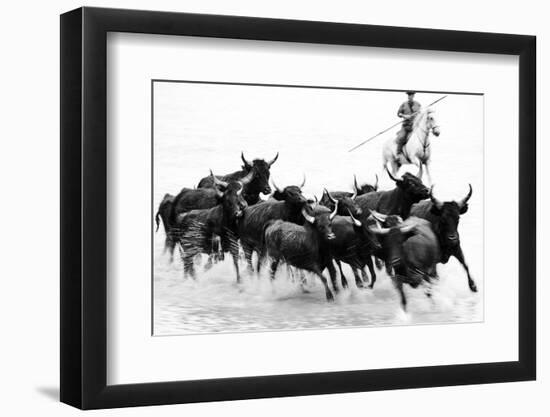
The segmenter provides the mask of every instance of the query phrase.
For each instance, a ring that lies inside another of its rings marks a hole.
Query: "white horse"
[[[397,156],[397,144],[395,138],[391,138],[384,144],[383,151],[383,168],[386,168],[390,162],[392,175],[396,176],[399,169],[402,165],[409,164],[414,164],[418,166],[421,173],[423,165],[430,185],[432,181],[429,165],[431,156],[430,135],[431,131],[436,137],[440,135],[440,130],[435,117],[435,110],[429,106],[427,109],[423,110],[416,116],[408,142],[403,148],[403,153]]]

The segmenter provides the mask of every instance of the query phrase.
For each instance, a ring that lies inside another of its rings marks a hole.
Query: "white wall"
[[[58,382],[58,356],[59,188],[59,131],[59,13],[81,6],[80,2],[65,0],[53,2],[5,2],[2,8],[1,37],[0,136],[2,145],[0,171],[2,198],[2,290],[0,298],[0,315],[2,334],[0,361],[1,410],[3,415],[22,415],[31,413],[73,415],[77,411],[57,402]],[[520,2],[462,0],[457,2],[423,1],[354,2],[342,0],[335,2],[284,0],[261,2],[251,0],[141,1],[89,1],[86,5],[304,19],[421,27],[534,34],[538,36],[538,119],[542,120],[550,91],[549,82],[540,75],[549,73],[550,31],[543,2],[527,0]],[[308,412],[326,416],[344,412],[348,415],[384,415],[463,416],[468,413],[547,415],[550,408],[543,394],[550,390],[550,366],[544,352],[548,352],[550,332],[546,319],[550,312],[542,297],[550,288],[543,274],[539,274],[539,361],[537,382],[308,397],[104,411],[98,415],[181,415],[281,415]],[[541,184],[550,177],[550,170],[539,166],[539,213],[549,209],[549,194]],[[549,248],[549,221],[540,219],[539,224],[539,260]],[[539,122],[539,156],[549,149],[540,139],[549,131]]]

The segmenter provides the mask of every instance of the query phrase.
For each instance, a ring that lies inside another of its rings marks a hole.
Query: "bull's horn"
[[[314,194],[314,199],[309,201],[313,201],[308,205],[314,210],[316,208],[319,202],[318,198]]]
[[[248,168],[252,167],[252,163],[251,163],[245,159],[243,151],[242,153],[241,151],[241,158],[246,167],[248,167]]]
[[[360,227],[362,226],[362,223],[354,217],[350,210],[349,211],[349,207],[347,210],[352,221],[355,226]]]
[[[378,174],[375,174],[375,176],[376,180],[374,185],[373,187],[376,192],[378,190],[378,186],[379,180]]]
[[[250,171],[246,176],[240,179],[241,184],[244,186],[248,185],[252,180],[254,176],[254,171]]]
[[[279,154],[278,151],[274,158],[270,161],[267,162],[267,164],[271,167],[272,164],[275,163],[278,158]]]
[[[458,202],[459,207],[462,208],[465,206],[471,197],[472,195],[473,190],[471,184],[469,184],[469,191],[465,198]]]
[[[304,172],[303,177],[303,179],[302,183],[299,187],[301,190],[305,185],[306,181],[306,177]]]
[[[302,208],[301,212],[306,221],[307,221],[312,224],[315,222],[315,218],[307,213],[305,209],[306,208]]]
[[[377,223],[376,222],[376,226],[369,226],[368,228],[371,233],[379,235],[387,235],[390,231],[392,229],[386,228],[381,228],[379,224]]]
[[[433,192],[434,185],[432,185],[430,189],[430,198],[432,202],[437,209],[441,209],[443,205],[443,202],[434,197]]]
[[[332,221],[336,215],[338,210],[338,201],[335,202],[335,207],[332,213],[330,214],[329,219]]]
[[[219,186],[224,187],[224,188],[228,186],[228,183],[224,181],[219,179],[213,174],[212,170],[210,170],[210,174],[213,179],[215,185]]]
[[[330,199],[332,203],[337,204],[338,202],[338,200],[334,199],[327,189],[325,188],[324,187],[323,191],[328,197]]]
[[[399,181],[398,180],[398,179],[395,178],[391,173],[387,167],[387,165],[385,168],[390,178],[391,179],[395,182]]]
[[[379,222],[384,223],[386,220],[387,219],[387,215],[385,215],[374,210],[369,209],[369,211],[372,217]]]
[[[310,208],[313,210],[317,207],[318,203],[318,199],[317,196],[314,195],[314,200],[309,200],[307,201]]]
[[[405,225],[400,227],[399,229],[401,233],[408,233],[416,229],[416,225],[412,224],[409,225]]]
[[[276,184],[273,179],[272,177],[271,182],[273,186],[276,190],[277,191],[280,193],[281,193],[284,191],[280,189]]]
[[[353,199],[354,201],[357,196],[358,192],[358,187],[359,189],[357,182],[356,176],[354,173],[354,192],[352,196],[351,197],[352,201]]]

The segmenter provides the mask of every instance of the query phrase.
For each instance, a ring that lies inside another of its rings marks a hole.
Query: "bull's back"
[[[260,244],[261,242],[264,229],[268,222],[276,220],[286,220],[284,214],[283,215],[284,202],[273,201],[275,202],[268,201],[251,206],[245,209],[242,219],[239,221],[238,226],[239,237],[244,241],[251,244]]]
[[[209,177],[205,177],[200,180],[197,186],[197,188],[213,188],[214,184],[214,182],[211,176],[207,176]]]
[[[312,236],[306,231],[305,227],[289,222],[279,220],[274,222],[266,228],[265,237],[265,242],[268,255],[277,259],[281,259],[289,264],[299,268],[311,270],[318,264],[319,248],[316,239],[312,239]]]
[[[223,181],[237,181],[243,178],[247,173],[243,171],[238,171],[225,175],[215,175],[216,178]],[[198,184],[197,188],[214,188],[214,181],[212,176],[208,176],[201,179]]]
[[[373,210],[380,211],[380,204],[383,200],[384,197],[387,192],[385,191],[378,191],[376,192],[372,192],[361,195],[355,198],[355,202],[363,211],[367,212],[368,209]]]
[[[412,216],[427,220],[431,223],[435,222],[434,221],[434,216],[431,211],[433,204],[429,199],[427,200],[423,200],[415,204],[411,207],[410,214]]]
[[[416,227],[415,234],[408,239],[402,244],[409,263],[427,272],[435,266],[435,264],[439,262],[440,254],[438,241],[436,236],[432,229],[431,224],[427,220],[415,217],[411,217],[404,222],[408,224],[414,223]]]
[[[193,210],[208,209],[217,206],[219,202],[216,191],[213,189],[204,188],[200,189],[183,189],[178,195],[174,201],[174,210],[176,215]]]

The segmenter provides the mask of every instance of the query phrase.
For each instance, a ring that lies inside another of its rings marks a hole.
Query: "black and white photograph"
[[[484,95],[476,92],[393,90],[331,86],[228,83],[221,81],[152,79],[151,91],[152,201],[152,318],[153,336],[343,328],[356,327],[484,322]]]

